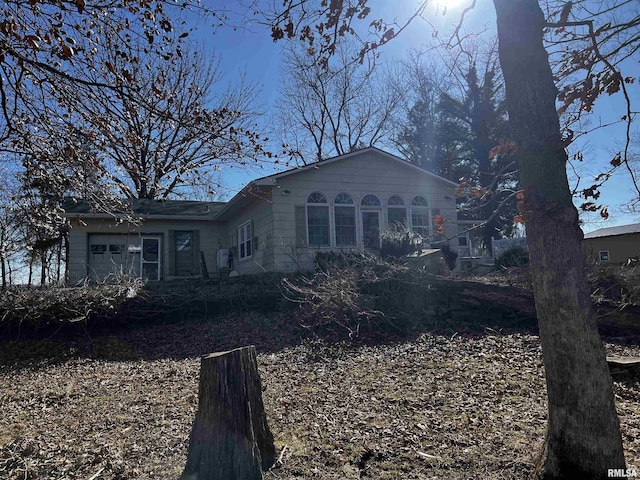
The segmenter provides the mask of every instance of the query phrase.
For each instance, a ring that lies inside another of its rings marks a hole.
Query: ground
[[[546,414],[546,400],[540,346],[534,331],[488,329],[473,335],[424,329],[399,337],[370,338],[348,343],[312,338],[292,321],[290,313],[234,313],[208,320],[193,319],[131,328],[117,333],[89,333],[0,343],[0,479],[177,479],[185,463],[190,429],[197,409],[199,355],[249,344],[256,344],[268,421],[275,438],[278,462],[266,479],[393,479],[476,478],[499,479],[528,478],[535,453],[542,443]],[[631,377],[614,383],[628,467],[640,469],[640,385]],[[610,354],[640,356],[640,348],[635,340],[627,338],[606,345]]]

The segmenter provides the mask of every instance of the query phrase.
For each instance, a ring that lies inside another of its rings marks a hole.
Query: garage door
[[[93,234],[89,234],[89,256],[88,260],[89,274],[90,278],[102,280],[110,276],[122,273],[126,273],[133,276],[139,276],[140,272],[140,245],[141,241],[140,236]]]

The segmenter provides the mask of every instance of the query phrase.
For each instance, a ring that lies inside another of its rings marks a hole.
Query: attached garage
[[[212,218],[221,207],[218,202],[158,201],[140,199],[132,201],[132,209],[138,223],[131,223],[113,214],[91,211],[91,206],[83,201],[64,205],[72,227],[69,238],[70,250],[76,254],[70,257],[68,265],[70,283],[82,282],[86,279],[95,280],[110,279],[122,274],[147,280],[166,280],[200,276],[204,265],[210,274],[216,270],[216,253],[221,244],[221,225]]]
[[[139,276],[140,270],[140,237],[122,234],[88,234],[88,241],[89,243],[87,263],[89,276],[94,279],[104,279],[122,273],[131,274],[134,276]]]

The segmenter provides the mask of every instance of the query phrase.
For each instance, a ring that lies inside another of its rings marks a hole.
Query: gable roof
[[[452,187],[457,187],[458,183],[454,182],[443,177],[428,171],[414,164],[395,155],[375,147],[367,147],[362,149],[356,150],[343,155],[339,155],[298,167],[294,167],[284,171],[255,179],[243,187],[220,211],[220,217],[233,208],[234,204],[248,198],[260,198],[264,193],[264,188],[269,189],[276,185],[278,179],[310,170],[321,168],[326,165],[345,160],[368,153],[375,153],[404,167],[411,169],[417,173],[447,184]]]
[[[421,174],[457,187],[458,183],[454,182],[443,177],[428,171],[412,163],[386,151],[380,149],[372,146],[352,151],[345,154],[332,157],[319,161],[314,162],[300,167],[296,167],[277,173],[256,179],[249,183],[259,185],[273,185],[277,179],[312,169],[316,169],[326,165],[345,160],[367,153],[374,152],[384,157],[411,169]]]
[[[614,236],[637,233],[640,233],[640,223],[635,223],[621,226],[603,228],[595,230],[584,235],[585,239],[605,237],[610,236]]]
[[[124,211],[108,213],[95,210],[92,204],[86,200],[66,199],[63,203],[62,207],[67,215],[76,215],[102,217],[110,217],[116,214],[132,213],[138,215],[160,217],[193,218],[212,219],[224,206],[226,202],[212,202],[169,200],[132,199],[126,201],[131,209],[130,213]]]

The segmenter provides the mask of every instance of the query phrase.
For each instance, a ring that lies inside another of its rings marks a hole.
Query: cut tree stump
[[[190,436],[186,466],[179,480],[262,480],[262,470],[267,470],[273,465],[275,458],[275,448],[273,438],[268,426],[263,404],[261,384],[257,367],[255,347],[249,346],[225,352],[215,353],[202,357],[201,362],[199,390],[199,405]]]

